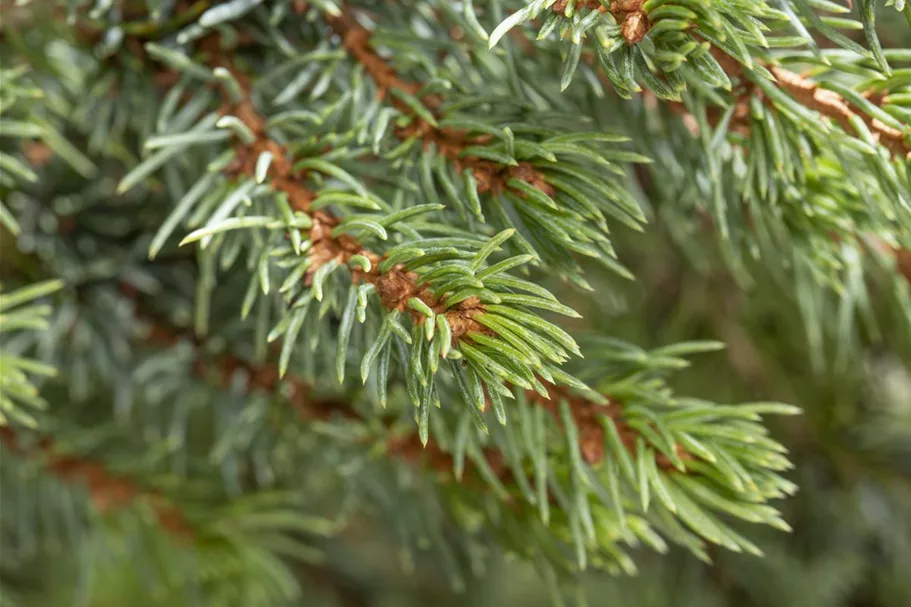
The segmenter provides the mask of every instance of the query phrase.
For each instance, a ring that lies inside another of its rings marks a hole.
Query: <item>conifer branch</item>
[[[380,271],[381,256],[366,248],[350,235],[333,236],[332,231],[339,221],[326,210],[312,210],[309,205],[315,197],[305,184],[307,172],[295,171],[290,152],[266,134],[265,121],[251,101],[249,79],[213,49],[208,50],[213,66],[227,68],[240,85],[243,95],[241,101],[232,103],[228,95],[220,113],[237,117],[253,133],[254,139],[250,144],[239,140],[235,145],[236,159],[226,170],[229,175],[255,177],[259,155],[267,151],[273,159],[269,169],[270,182],[275,190],[285,193],[292,208],[308,214],[312,219],[310,257],[313,262],[305,273],[307,285],[317,270],[331,260],[346,266],[356,254],[371,261],[371,269],[352,268],[352,278],[356,283],[362,281],[375,285],[380,301],[386,309],[409,313],[416,324],[426,323],[427,316],[407,304],[416,297],[437,314],[444,314],[450,327],[453,346],[475,334],[493,335],[494,331],[474,318],[485,309],[477,298],[471,297],[451,308],[426,285],[420,283],[418,274],[395,267],[385,272]],[[406,106],[398,108],[414,117],[412,125],[395,133],[402,138],[418,136],[427,144],[436,144],[445,156],[455,161],[459,170],[470,168],[477,178],[479,193],[506,188],[505,182],[514,176],[552,194],[552,189],[537,170],[525,162],[515,167],[503,167],[493,162],[473,157],[460,158],[462,149],[476,142],[462,131],[434,126]],[[584,461],[593,465],[602,462],[605,456],[605,431],[599,416],[606,415],[614,420],[625,446],[634,454],[637,432],[621,421],[619,404],[600,405],[588,398],[576,395],[545,380],[549,396],[528,390],[528,400],[544,407],[559,421],[559,401],[565,400],[579,432],[580,448]],[[350,14],[344,13],[339,17],[328,17],[330,24],[341,37],[346,48],[376,80],[381,96],[397,88],[413,95],[420,90],[420,85],[402,80],[370,45],[368,31],[358,24]],[[254,384],[268,392],[273,392],[279,379],[277,369],[248,368]],[[291,379],[293,400],[309,415],[305,395],[308,391],[304,383]],[[234,358],[220,362],[228,378],[232,370],[246,364]],[[438,109],[443,101],[437,96],[427,96],[422,100],[430,111]],[[674,465],[659,452],[656,456],[659,467],[666,470]],[[441,453],[429,453],[429,461],[438,463],[444,459]],[[411,453],[412,444],[396,443],[403,453]],[[674,445],[684,459],[689,456],[678,445]]]
[[[0,426],[0,443],[9,451],[23,457],[34,457],[43,459],[47,470],[65,483],[76,483],[84,485],[96,510],[103,514],[118,510],[122,510],[139,501],[148,502],[158,525],[170,535],[180,538],[190,538],[195,534],[192,527],[178,508],[155,490],[143,487],[127,477],[113,473],[100,463],[86,458],[58,453],[52,440],[47,438],[41,439],[37,444],[26,446],[14,430],[8,426]]]
[[[546,399],[536,392],[527,390],[525,398],[550,412],[556,420],[560,420],[559,403],[564,400],[568,405],[574,422],[579,431],[580,448],[583,459],[590,465],[596,465],[604,461],[606,456],[605,446],[606,442],[605,429],[599,418],[601,415],[611,418],[624,445],[631,455],[635,455],[636,440],[641,434],[628,425],[623,418],[623,404],[614,399],[609,399],[608,405],[600,406],[583,397],[573,394],[563,386],[547,385],[550,398]],[[663,454],[656,452],[656,462],[659,468],[666,471],[677,469],[669,458]],[[679,459],[686,461],[693,458],[681,445],[675,443],[673,447]]]
[[[286,194],[291,208],[308,214],[312,221],[310,239],[313,244],[309,254],[313,262],[306,272],[305,284],[309,284],[318,269],[332,260],[345,265],[357,254],[372,262],[369,271],[359,268],[351,269],[354,282],[364,281],[375,285],[382,304],[388,309],[409,312],[415,323],[422,324],[427,316],[407,305],[411,298],[418,298],[437,314],[444,314],[451,328],[452,342],[456,343],[468,333],[490,333],[489,329],[474,320],[474,315],[481,309],[480,301],[473,297],[460,302],[452,308],[446,305],[445,299],[434,295],[428,285],[419,284],[418,275],[396,266],[384,273],[379,270],[380,255],[364,247],[354,238],[346,234],[334,236],[331,231],[339,222],[330,212],[323,210],[311,210],[310,204],[314,197],[305,184],[306,172],[294,170],[289,150],[270,138],[265,131],[265,121],[256,109],[249,95],[249,80],[228,62],[216,56],[216,64],[229,70],[241,85],[243,99],[236,103],[226,103],[221,114],[235,116],[253,133],[254,139],[251,144],[239,140],[235,146],[236,158],[227,169],[228,174],[255,177],[257,160],[262,152],[269,152],[273,159],[269,169],[270,183],[275,190]]]
[[[894,154],[900,156],[911,156],[911,147],[902,132],[886,125],[860,110],[835,92],[821,88],[818,84],[809,79],[777,66],[771,66],[770,70],[777,79],[776,85],[789,94],[804,106],[829,118],[838,124],[847,132],[854,130],[851,121],[856,117],[860,118],[868,127],[877,139]]]
[[[392,105],[413,119],[411,124],[396,131],[396,135],[403,139],[419,137],[426,146],[435,145],[441,154],[454,164],[459,173],[471,169],[477,182],[478,193],[497,193],[509,188],[507,182],[514,178],[526,182],[549,195],[554,195],[554,188],[546,183],[543,174],[527,162],[521,162],[516,166],[504,166],[492,161],[462,154],[469,146],[487,143],[492,138],[488,135],[470,137],[464,130],[436,126],[416,113],[414,109],[400,99],[393,99]],[[422,88],[420,84],[403,80],[370,44],[371,33],[358,23],[350,8],[346,7],[338,17],[327,16],[326,20],[342,40],[343,45],[353,58],[361,64],[377,85],[379,97],[383,98],[395,91],[404,92],[415,97]],[[438,95],[425,95],[420,100],[429,112],[437,113],[443,104],[443,98]]]
[[[851,121],[858,119],[863,121],[877,140],[894,155],[900,157],[911,157],[911,145],[902,132],[885,124],[863,111],[839,94],[831,90],[825,89],[811,79],[776,65],[765,66],[775,78],[773,84],[807,109],[814,111],[836,123],[848,134],[856,130]],[[741,64],[716,47],[713,47],[712,54],[730,78],[736,78],[744,85],[742,91],[734,100],[735,108],[732,120],[732,126],[748,134],[749,105],[751,96],[758,96],[764,103],[769,104],[761,89],[747,80]],[[872,95],[868,99],[876,105],[881,105],[883,97]]]
[[[281,377],[275,364],[259,365],[225,351],[208,361],[198,353],[194,366],[194,373],[201,379],[212,379],[210,368],[216,369],[215,383],[220,387],[228,387],[236,372],[241,371],[247,376],[249,389],[275,395],[283,382],[289,389],[282,394],[301,421],[328,420],[337,417],[353,421],[365,420],[347,401],[337,397],[319,397],[314,395],[312,384],[291,373]],[[611,418],[626,449],[634,456],[639,433],[624,421],[622,413],[623,405],[612,399],[604,407],[572,392],[564,387],[546,383],[549,399],[530,389],[525,392],[526,399],[547,411],[562,425],[558,404],[563,400],[568,404],[572,419],[579,431],[579,448],[584,461],[592,466],[602,463],[606,456],[606,439],[604,427],[599,417],[603,415]],[[453,467],[453,457],[434,442],[422,445],[416,432],[388,439],[385,446],[387,453],[413,463],[424,460],[432,470],[445,475],[451,474]],[[172,346],[182,340],[191,341],[198,348],[204,344],[193,332],[176,331],[144,310],[140,304],[135,289],[124,283],[120,291],[134,302],[135,314],[148,325],[147,342],[157,346]],[[495,449],[485,448],[482,454],[498,478],[509,483],[513,475],[500,452]],[[665,471],[676,470],[675,464],[666,456],[659,452],[655,454],[657,467]],[[678,457],[684,461],[693,458],[678,443],[674,448]]]
[[[199,379],[211,381],[216,387],[224,389],[229,387],[233,376],[239,371],[246,375],[250,392],[258,390],[270,395],[278,393],[280,383],[288,388],[283,394],[289,405],[301,421],[326,421],[339,417],[352,421],[361,422],[365,421],[364,417],[353,408],[350,403],[338,397],[317,396],[313,394],[313,385],[293,373],[280,377],[277,366],[270,364],[258,365],[228,352],[223,352],[208,360],[199,350],[204,342],[190,331],[175,330],[142,308],[134,288],[124,283],[120,291],[134,303],[134,313],[148,326],[143,340],[150,345],[158,347],[171,347],[182,341],[191,341],[197,348],[193,372]],[[385,453],[415,465],[424,461],[432,471],[445,475],[451,475],[453,468],[453,457],[434,442],[422,445],[417,433],[412,432],[385,440]],[[511,474],[501,454],[494,449],[483,449],[483,455],[498,478],[508,482]],[[210,373],[213,367],[216,374]]]
[[[755,553],[760,550],[728,525],[727,517],[788,529],[769,501],[794,493],[784,448],[770,437],[762,418],[797,411],[780,403],[721,404],[675,394],[666,378],[695,354],[719,349],[718,342],[691,342],[646,350],[613,338],[597,319],[582,344],[547,313],[580,316],[566,302],[597,314],[598,303],[550,292],[537,273],[591,290],[604,286],[583,257],[629,279],[614,250],[613,223],[643,232],[649,210],[630,182],[629,166],[650,161],[671,165],[665,192],[692,176],[682,213],[702,212],[705,191],[727,194],[712,217],[765,217],[764,209],[730,209],[727,200],[757,202],[758,194],[729,183],[744,156],[756,165],[760,149],[730,149],[704,120],[704,104],[723,106],[730,83],[708,50],[742,41],[730,54],[745,64],[742,82],[758,76],[765,20],[781,17],[765,3],[701,4],[697,16],[658,0],[532,0],[489,35],[481,24],[524,3],[432,2],[410,7],[331,0],[184,0],[155,7],[97,1],[88,14],[98,35],[89,39],[61,24],[22,55],[44,56],[30,77],[49,97],[16,106],[13,123],[28,138],[47,117],[74,148],[106,158],[101,170],[125,176],[89,182],[57,169],[67,150],[33,148],[2,157],[39,186],[15,187],[11,216],[22,228],[22,244],[47,252],[48,275],[79,276],[77,297],[65,296],[46,332],[10,349],[24,360],[36,348],[73,387],[74,401],[95,396],[149,431],[145,451],[166,447],[175,469],[193,470],[183,489],[205,492],[212,500],[183,508],[195,526],[191,551],[227,562],[229,594],[241,569],[265,603],[296,590],[286,557],[307,561],[317,551],[305,545],[313,529],[335,530],[298,515],[312,489],[320,486],[320,504],[332,509],[337,496],[357,511],[360,495],[395,496],[440,514],[411,520],[392,503],[402,535],[450,544],[441,524],[456,523],[468,548],[498,547],[567,574],[589,567],[634,572],[627,550],[643,542],[662,552],[671,540],[705,558],[704,541]],[[597,59],[619,94],[652,88],[661,99],[682,99],[684,87],[703,132],[694,139],[653,115],[646,129],[602,132],[613,111],[586,60],[583,42],[597,42]],[[889,235],[856,206],[837,202],[831,216],[776,228],[775,239],[821,235],[820,257],[834,250],[826,228],[848,242],[853,231]],[[847,139],[759,81],[781,113],[763,112],[753,96],[753,129],[760,112],[811,151],[828,134]],[[540,31],[533,58],[481,48],[522,22]],[[854,115],[847,118],[863,134],[847,152],[850,160],[889,163]],[[177,241],[195,246],[198,270],[158,265]],[[773,168],[759,167],[773,190],[803,167],[783,153]],[[138,483],[181,497],[118,460],[138,487],[123,499],[155,501]],[[644,131],[657,153],[645,158],[625,145]],[[137,292],[148,293],[173,314],[144,314]],[[275,424],[275,407],[300,420],[285,432]],[[562,65],[560,78],[539,79],[540,68]],[[820,174],[808,171],[806,193],[817,194]],[[66,220],[60,223],[44,197],[53,195]],[[395,481],[420,477],[421,495]],[[137,287],[112,293],[116,276]],[[589,88],[571,81],[580,64]],[[856,108],[894,123],[864,102]],[[883,109],[894,116],[904,111],[886,99]],[[731,240],[753,236],[734,224]],[[818,250],[800,240],[797,255]],[[301,462],[319,474],[299,475]]]
[[[768,65],[767,69],[777,78],[773,84],[808,109],[814,111],[836,123],[848,134],[856,129],[852,122],[857,119],[863,121],[874,137],[896,157],[911,158],[911,144],[902,132],[885,124],[862,111],[849,101],[833,91],[822,88],[811,79],[778,66]],[[734,108],[727,128],[746,137],[751,135],[751,98],[756,97],[767,106],[775,107],[760,88],[747,80],[742,65],[717,48],[712,46],[712,54],[730,78],[740,80],[739,90],[733,101]],[[881,242],[883,248],[895,255],[898,273],[911,283],[911,253],[899,247],[893,247]],[[680,115],[686,127],[695,134],[699,132],[698,122],[681,102],[670,101],[665,103],[675,113]],[[706,117],[710,126],[715,127],[721,118],[721,112],[711,108]],[[882,106],[883,96],[878,94],[864,94],[865,99],[878,106]],[[655,104],[661,102],[650,90],[645,90],[646,101]]]
[[[197,349],[193,371],[196,376],[202,379],[211,378],[210,371],[214,366],[216,383],[219,387],[228,387],[235,372],[242,371],[248,378],[249,388],[271,395],[278,392],[280,383],[284,383],[289,389],[283,394],[291,407],[302,420],[327,420],[337,415],[347,418],[361,420],[361,416],[346,402],[336,398],[318,398],[313,395],[313,386],[301,378],[291,374],[282,378],[274,365],[259,365],[228,352],[220,353],[209,361],[198,352],[204,341],[190,331],[177,330],[158,319],[141,305],[137,291],[125,282],[120,288],[121,293],[133,302],[135,316],[148,327],[142,341],[157,347],[171,347],[182,341],[190,341]]]
[[[686,88],[685,79],[672,74],[691,51],[693,76],[710,81],[714,87],[730,87],[730,79],[740,79],[742,86],[740,95],[735,98],[735,112],[732,126],[738,126],[738,120],[749,116],[749,99],[754,95],[764,97],[757,81],[773,75],[774,85],[801,105],[832,120],[848,134],[857,130],[851,121],[862,120],[875,138],[894,155],[905,158],[911,155],[911,145],[902,130],[884,123],[835,91],[830,90],[808,78],[785,69],[767,59],[749,57],[749,52],[725,41],[738,31],[758,46],[768,48],[768,42],[758,28],[749,34],[735,26],[715,31],[722,19],[732,18],[748,20],[744,7],[733,8],[726,5],[700,7],[683,4],[671,7],[666,3],[635,0],[558,0],[554,2],[528,4],[500,25],[505,31],[536,16],[542,5],[550,7],[550,16],[564,22],[566,29],[561,37],[578,27],[582,28],[572,43],[580,49],[576,55],[575,64],[581,52],[582,37],[599,15],[609,13],[616,24],[609,34],[602,32],[597,51],[614,87],[628,98],[629,92],[641,90],[632,72],[621,78],[609,56],[617,47],[604,51],[606,37],[615,35],[629,46],[637,46],[655,25],[654,43],[658,45],[665,34],[678,45],[689,38],[690,44],[670,64],[670,69],[651,67],[644,61],[637,65],[639,80],[645,80],[647,87],[674,100]],[[818,22],[823,35],[861,55],[865,52],[861,47]],[[757,2],[755,21],[787,18],[787,14]],[[861,16],[870,39],[875,12],[864,9]],[[885,58],[880,48],[875,54],[876,65],[889,72]],[[801,25],[799,29],[811,49],[817,44]],[[880,105],[883,95],[874,95],[867,98],[873,105]],[[577,12],[588,10],[587,16],[579,22]],[[822,10],[840,12],[839,7],[833,5]],[[710,49],[712,59],[699,56]],[[632,54],[653,53],[637,48]],[[554,31],[553,22],[542,29]],[[652,60],[659,64],[663,61],[652,55]],[[714,12],[713,19],[705,17]],[[691,44],[699,42],[699,49]],[[669,58],[674,53],[664,52]]]
[[[400,100],[394,100],[393,104],[412,118],[412,124],[396,133],[401,138],[420,137],[426,145],[435,145],[445,157],[453,161],[459,171],[471,168],[477,180],[479,193],[502,191],[510,178],[518,178],[551,195],[555,192],[545,181],[543,175],[528,163],[521,163],[516,167],[502,167],[494,162],[472,157],[463,158],[461,152],[469,145],[483,142],[490,137],[468,138],[465,132],[455,129],[437,127],[415,113],[413,109]],[[326,17],[329,23],[342,40],[344,46],[355,59],[361,63],[377,84],[380,96],[384,97],[394,90],[399,90],[415,96],[421,89],[420,84],[403,80],[370,44],[371,33],[358,23],[348,8],[337,17]],[[526,392],[529,400],[543,406],[559,421],[560,416],[557,409],[560,399],[566,400],[579,431],[583,456],[589,464],[600,463],[604,457],[604,428],[598,418],[599,413],[617,418],[619,412],[613,405],[603,409],[589,399],[572,395],[565,389],[546,383],[550,397],[546,398],[531,390]],[[420,99],[431,113],[442,106],[441,96],[431,95]],[[459,325],[453,325],[453,344],[462,335],[473,332],[491,333],[485,327],[473,321],[482,331],[466,330],[459,331]],[[634,449],[635,431],[621,425],[625,444]],[[414,295],[412,290],[398,300],[403,302]],[[661,459],[662,468],[670,463]],[[381,295],[388,289],[378,289]],[[621,10],[632,12],[630,7]]]

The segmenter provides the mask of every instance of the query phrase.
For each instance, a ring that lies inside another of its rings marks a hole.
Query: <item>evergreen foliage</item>
[[[454,590],[473,597],[510,558],[532,566],[554,602],[604,603],[590,570],[662,580],[669,568],[713,561],[760,605],[755,572],[808,575],[780,545],[793,520],[810,528],[819,504],[794,492],[821,484],[810,463],[793,474],[788,447],[802,445],[792,428],[806,423],[837,441],[862,441],[868,454],[827,454],[865,481],[865,467],[886,451],[883,480],[908,446],[908,361],[911,357],[911,93],[910,4],[897,0],[838,3],[821,0],[460,0],[342,1],[332,0],[37,0],[3,4],[0,44],[0,218],[3,223],[0,376],[1,604],[321,605],[317,584],[340,585],[326,605],[362,583],[344,547],[379,528],[399,571],[437,564]],[[849,553],[871,535],[890,547],[894,563],[911,563],[909,546],[861,523],[834,543]],[[843,598],[827,568],[817,594],[782,594],[780,601],[823,605]],[[748,390],[718,386],[719,339]],[[870,489],[874,501],[902,527],[901,499]],[[889,605],[904,581],[884,574],[873,599]],[[670,280],[701,302],[661,300]],[[724,601],[725,590],[698,588],[692,601]],[[619,581],[619,597],[642,597],[634,583]],[[847,557],[833,566],[859,577],[861,566]],[[844,509],[823,519],[841,525]]]

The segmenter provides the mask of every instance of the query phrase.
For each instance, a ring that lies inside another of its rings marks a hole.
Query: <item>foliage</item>
[[[801,318],[799,356],[818,374],[846,371],[873,339],[907,340],[911,308],[905,253],[911,246],[910,53],[881,42],[876,21],[911,15],[906,2],[859,1],[853,11],[831,2],[478,0],[387,3],[279,0],[169,1],[20,3],[10,8],[1,43],[2,221],[15,239],[14,293],[0,296],[3,328],[4,493],[18,496],[3,512],[3,584],[27,600],[29,579],[60,544],[78,558],[56,558],[84,601],[101,601],[113,584],[153,586],[153,601],[272,605],[304,600],[306,573],[342,565],[318,565],[362,519],[393,526],[405,569],[429,553],[456,590],[471,591],[476,576],[507,555],[533,565],[557,602],[571,594],[583,601],[582,570],[635,574],[643,546],[664,554],[673,543],[707,562],[716,548],[762,555],[743,522],[789,531],[773,501],[796,493],[786,447],[768,431],[768,418],[799,413],[798,407],[765,400],[740,404],[682,395],[692,356],[714,358],[724,345],[703,335],[665,336],[656,346],[605,322],[660,242],[674,241],[688,264],[733,277],[740,290],[776,292],[775,318]],[[53,294],[54,308],[23,303]],[[28,374],[46,375],[58,374],[34,387]],[[138,576],[108,568],[119,561]]]

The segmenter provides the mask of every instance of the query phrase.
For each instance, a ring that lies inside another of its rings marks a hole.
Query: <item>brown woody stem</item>
[[[822,88],[813,80],[775,65],[766,66],[776,79],[774,84],[805,107],[831,119],[847,132],[854,131],[852,120],[856,117],[862,120],[876,139],[895,156],[911,156],[911,146],[901,131],[895,129],[866,114],[835,92]],[[741,64],[722,51],[713,46],[712,53],[729,77],[745,80]],[[755,94],[761,96],[761,92],[754,86],[749,86],[741,97],[735,100],[735,118],[748,116],[749,96]]]

